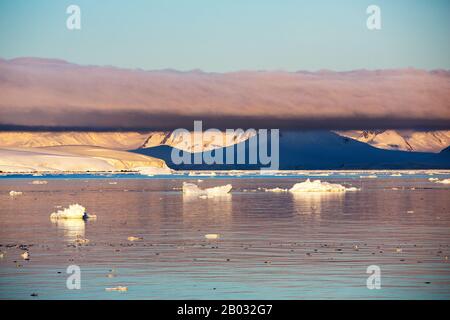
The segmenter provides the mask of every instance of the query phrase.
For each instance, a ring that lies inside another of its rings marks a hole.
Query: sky
[[[126,68],[191,70],[200,69],[209,72],[227,72],[241,70],[282,70],[289,71],[306,70],[313,71],[325,69],[338,71],[361,69],[386,69],[411,67],[421,69],[450,69],[450,1],[446,0],[317,0],[313,1],[293,0],[192,0],[188,1],[176,0],[132,0],[128,1],[108,0],[0,0],[0,57],[7,59],[25,57],[57,58],[84,65],[109,65]],[[67,30],[66,25],[66,7],[76,3],[81,9],[81,30]],[[367,30],[366,23],[368,16],[366,8],[373,3],[381,8],[382,30]]]

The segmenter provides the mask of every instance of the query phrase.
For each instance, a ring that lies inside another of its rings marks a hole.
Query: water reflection
[[[305,192],[301,193],[291,193],[294,203],[294,209],[300,214],[320,214],[323,212],[329,211],[331,208],[334,212],[335,210],[341,211],[342,209],[345,193],[341,192]]]
[[[84,237],[85,233],[85,226],[86,222],[82,219],[52,219],[51,221],[57,228],[63,232],[64,237],[66,241],[71,242],[75,241],[76,239],[80,237]]]
[[[204,198],[194,195],[189,195],[183,194],[183,221],[187,224],[193,224],[194,226],[214,224],[218,224],[222,225],[229,224],[232,216],[232,195],[230,194]]]

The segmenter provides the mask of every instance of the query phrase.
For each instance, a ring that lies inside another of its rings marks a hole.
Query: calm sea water
[[[405,174],[392,178],[389,173],[379,174],[377,179],[360,179],[368,173],[337,173],[313,178],[360,188],[360,191],[341,194],[318,193],[310,194],[270,193],[258,188],[288,188],[310,176],[298,174],[285,176],[192,177],[186,175],[160,178],[134,175],[65,175],[34,177],[21,175],[0,177],[0,250],[5,254],[0,261],[0,299],[35,299],[327,299],[450,299],[450,186],[428,181],[429,177],[446,178],[450,175]],[[232,183],[232,195],[207,199],[183,196],[181,188],[183,181],[198,183],[202,188]],[[52,223],[48,216],[60,206],[65,207],[78,202],[98,218],[94,221],[67,221]],[[366,268],[375,264],[381,268],[381,290],[368,290]],[[78,265],[81,269],[81,290],[67,290],[68,265]],[[91,241],[86,245],[72,246],[77,234]],[[22,259],[20,245],[29,246],[30,261]],[[128,286],[128,292],[106,292],[105,288]],[[220,234],[219,240],[207,240],[204,236],[211,233]],[[22,191],[23,196],[9,197],[9,190]],[[128,242],[128,236],[143,237],[140,241]],[[30,184],[34,180],[44,180],[49,183],[40,185]]]

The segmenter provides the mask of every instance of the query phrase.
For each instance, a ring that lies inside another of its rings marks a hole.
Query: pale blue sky
[[[65,59],[79,64],[110,65],[131,68],[158,69],[171,68],[181,70],[199,69],[220,72],[240,70],[309,70],[328,69],[337,70],[398,68],[411,67],[426,69],[450,68],[450,0],[312,0],[308,1],[296,0],[131,0],[127,1],[111,0],[0,0],[0,57],[9,58],[28,56]],[[382,31],[369,31],[366,27],[366,7],[371,4],[380,5],[382,13]],[[69,31],[66,27],[66,7],[71,4],[80,5],[82,14],[82,31]]]

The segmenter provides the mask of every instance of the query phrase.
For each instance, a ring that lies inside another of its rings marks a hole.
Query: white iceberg
[[[73,204],[68,207],[53,213],[50,215],[50,219],[54,220],[57,219],[81,219],[96,218],[96,216],[87,214],[86,211],[85,207],[82,206],[78,204]]]
[[[375,175],[369,175],[365,176],[360,176],[361,179],[374,179],[379,178]]]
[[[183,182],[183,194],[188,195],[205,196],[210,197],[217,196],[226,195],[230,192],[232,188],[231,184],[209,188],[203,189],[199,188],[196,184]]]
[[[294,193],[303,192],[339,192],[352,191],[356,191],[356,189],[352,188],[347,189],[347,188],[339,184],[334,184],[326,182],[321,182],[320,180],[316,180],[311,182],[309,178],[304,182],[298,183],[293,186],[289,191]]]
[[[137,167],[139,168],[134,168],[142,175],[150,176],[159,175],[168,175],[172,173],[172,171],[170,168],[166,167]]]
[[[270,192],[279,193],[288,192],[288,189],[284,189],[277,187],[276,188],[270,189],[265,189],[264,188],[265,192]]]
[[[9,192],[9,195],[12,197],[19,196],[23,194],[24,193],[20,192],[12,190],[12,191]]]
[[[445,184],[450,184],[450,179],[446,179],[442,180],[436,181],[436,183]]]

